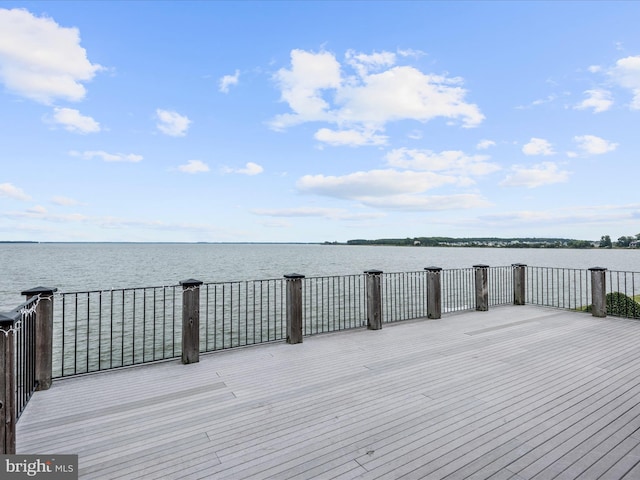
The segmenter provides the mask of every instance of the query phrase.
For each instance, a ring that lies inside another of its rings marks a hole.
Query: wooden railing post
[[[473,267],[475,271],[475,289],[476,307],[476,311],[489,311],[488,285],[488,270],[489,266],[487,265],[478,264]]]
[[[606,307],[606,268],[600,267],[593,267],[588,269],[591,273],[592,312],[593,317],[601,317],[603,318],[607,316]]]
[[[367,323],[367,328],[371,330],[378,330],[382,328],[382,310],[381,287],[381,283],[380,283],[382,271],[380,270],[369,270],[364,272],[366,275],[366,301]]]
[[[427,318],[432,319],[440,319],[442,311],[441,275],[442,269],[441,267],[426,267],[427,275]]]
[[[526,264],[512,264],[513,272],[513,287],[514,291],[513,300],[514,305],[525,305],[526,299],[526,274]]]
[[[200,286],[204,283],[198,280],[190,279],[179,282],[183,289],[182,346],[182,364],[189,364],[199,362],[200,337],[199,333],[200,315]]]
[[[16,403],[16,389],[15,346],[15,318],[0,314],[0,453],[12,455],[16,453],[16,424],[17,420]]]
[[[38,287],[24,291],[20,294],[27,296],[27,301],[38,295],[36,310],[36,327],[35,332],[36,338],[35,367],[35,379],[37,383],[37,390],[46,390],[50,388],[52,381],[52,369],[53,315],[53,295],[57,290],[57,288]]]
[[[302,280],[306,276],[296,273],[284,275],[286,282],[286,321],[287,335],[286,342],[289,344],[303,343],[302,316]]]

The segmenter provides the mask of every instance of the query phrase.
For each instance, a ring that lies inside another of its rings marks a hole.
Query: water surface
[[[595,266],[605,267],[611,270],[640,271],[640,250],[604,249],[575,250],[561,249],[359,246],[309,245],[303,244],[122,244],[100,243],[42,243],[38,244],[0,244],[0,311],[8,310],[18,305],[23,299],[19,292],[37,286],[55,287],[66,292],[149,286],[174,285],[182,280],[193,278],[206,282],[247,280],[277,278],[289,273],[299,273],[309,276],[342,275],[358,274],[370,269],[378,269],[387,272],[416,271],[428,266],[438,266],[446,269],[471,267],[476,264],[499,266],[522,263],[534,266],[577,268],[583,269]]]

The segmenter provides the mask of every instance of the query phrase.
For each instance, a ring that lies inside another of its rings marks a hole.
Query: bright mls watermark
[[[9,480],[28,479],[69,480],[78,480],[78,455],[0,455],[0,478]]]

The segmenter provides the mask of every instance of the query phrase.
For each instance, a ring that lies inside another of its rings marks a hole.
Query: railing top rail
[[[4,328],[11,327],[14,323],[20,319],[20,315],[19,312],[11,311],[13,312],[0,312],[0,327]]]
[[[279,281],[283,280],[284,276],[280,278],[271,278],[257,279],[241,280],[219,281],[203,282],[202,286],[217,285],[239,284],[248,283],[270,282]]]
[[[331,275],[309,276],[305,276],[305,280],[319,279],[336,278],[358,277],[362,277],[367,274],[363,273],[350,274],[342,275]]]
[[[174,285],[165,285],[151,286],[133,287],[115,288],[101,289],[78,291],[60,291],[55,293],[55,295],[65,296],[70,295],[93,294],[101,293],[118,292],[122,292],[138,290],[161,289],[179,288],[182,286],[178,284]]]
[[[5,322],[12,320],[14,321],[20,319],[23,314],[27,311],[33,308],[33,307],[39,300],[37,296],[27,300],[13,309],[8,311],[0,312],[0,323],[4,321]]]

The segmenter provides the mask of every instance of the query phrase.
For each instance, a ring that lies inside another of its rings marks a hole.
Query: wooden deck
[[[156,479],[393,479],[640,479],[640,322],[614,318],[597,319],[587,314],[525,306],[446,315],[440,320],[421,320],[386,326],[380,331],[361,330],[308,337],[299,346],[277,343],[204,355],[199,364],[183,365],[175,361],[56,381],[50,390],[36,393],[18,424],[18,453],[79,453],[80,478]]]

